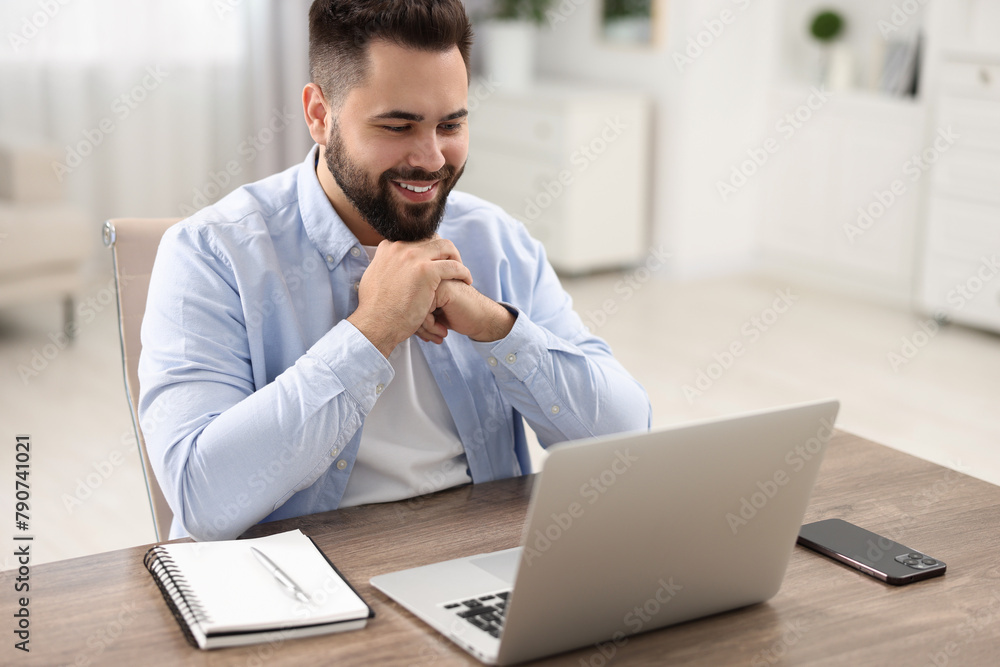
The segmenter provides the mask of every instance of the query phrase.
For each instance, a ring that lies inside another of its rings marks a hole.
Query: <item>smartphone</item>
[[[841,519],[828,519],[801,526],[798,543],[890,584],[901,585],[943,575],[947,569],[944,562],[850,523]]]

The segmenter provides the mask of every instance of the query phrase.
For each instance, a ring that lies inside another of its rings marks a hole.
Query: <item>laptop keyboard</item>
[[[492,594],[484,595],[479,597],[443,604],[444,608],[451,611],[474,626],[496,638],[498,638],[502,629],[509,595],[509,591],[503,591]]]

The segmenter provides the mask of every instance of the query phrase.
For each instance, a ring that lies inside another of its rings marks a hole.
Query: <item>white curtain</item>
[[[0,141],[43,142],[56,146],[61,157],[52,170],[62,178],[70,198],[98,222],[114,216],[183,216],[216,200],[239,185],[275,173],[301,160],[311,144],[302,119],[300,91],[307,80],[308,0],[3,0],[0,13]]]

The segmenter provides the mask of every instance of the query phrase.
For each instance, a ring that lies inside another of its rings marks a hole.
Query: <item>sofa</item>
[[[76,331],[73,318],[75,310],[74,300],[82,288],[82,268],[93,252],[95,227],[81,210],[67,202],[65,183],[60,182],[52,165],[62,158],[58,147],[24,141],[0,140],[0,309],[13,305],[48,300],[63,306],[65,331],[71,339]]]

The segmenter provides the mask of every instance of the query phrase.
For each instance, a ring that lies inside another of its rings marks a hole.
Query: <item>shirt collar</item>
[[[316,171],[319,149],[318,143],[309,152],[299,169],[297,186],[300,212],[307,236],[328,262],[337,265],[351,248],[360,245],[357,239],[344,223],[333,207],[319,181]]]

